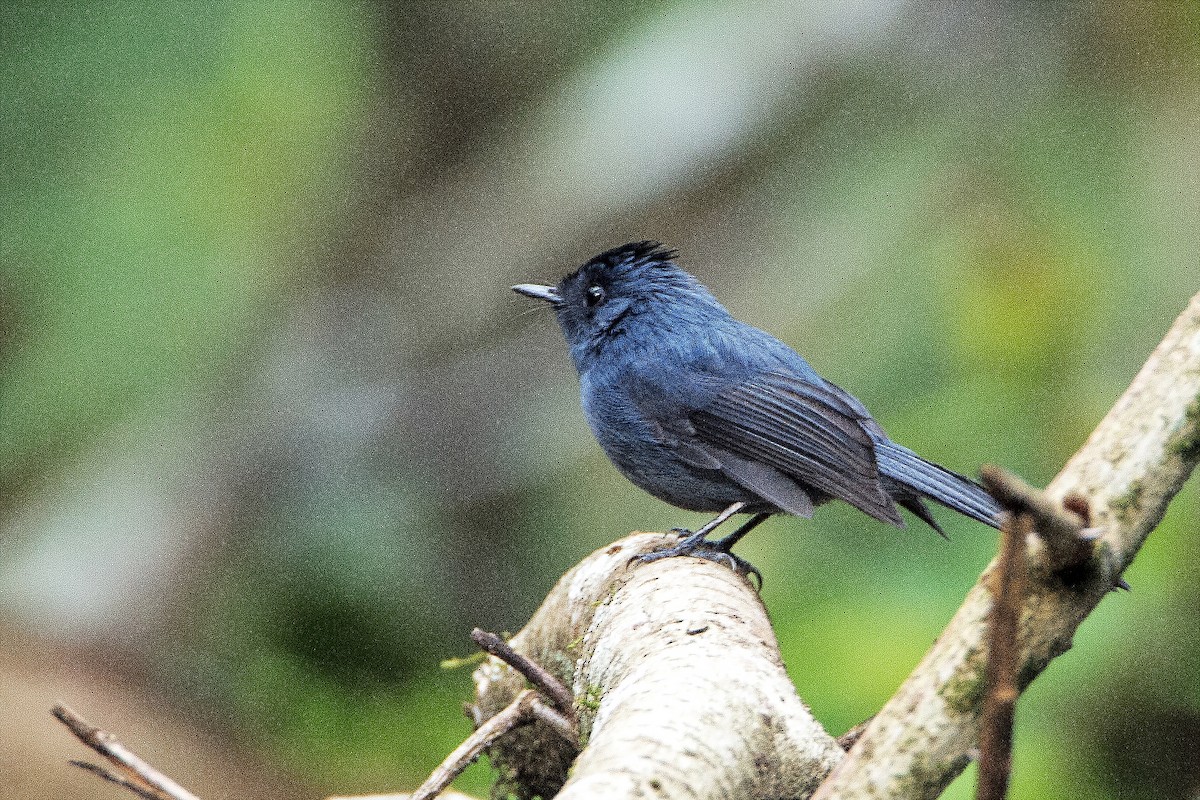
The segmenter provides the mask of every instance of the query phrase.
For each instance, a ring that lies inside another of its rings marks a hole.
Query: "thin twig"
[[[564,684],[546,669],[514,649],[498,635],[474,627],[471,637],[481,649],[505,662],[520,673],[546,696],[569,722],[575,723],[574,697]]]
[[[117,775],[96,764],[79,760],[70,760],[69,763],[86,771],[108,782],[114,783],[147,800],[162,800],[166,795],[137,781]]]
[[[440,764],[411,796],[411,800],[431,800],[440,793],[490,745],[517,726],[530,721],[533,717],[532,707],[538,696],[533,690],[523,690],[507,707],[486,721],[465,740]]]
[[[1018,477],[995,465],[987,464],[982,466],[980,472],[983,485],[999,504],[1013,514],[1025,514],[1031,516],[1033,528],[1046,546],[1046,560],[1051,572],[1065,572],[1081,566],[1093,555],[1095,534],[1087,528],[1089,513],[1086,499],[1078,495],[1072,496],[1068,504],[1060,504],[1050,499],[1044,492],[1033,487]]]
[[[51,713],[84,743],[130,774],[132,778],[145,784],[155,799],[168,798],[172,800],[199,800],[196,796],[159,771],[135,754],[108,732],[91,724],[76,712],[62,704],[56,704]],[[105,774],[105,778],[137,792],[118,777]],[[83,768],[98,774],[107,772],[93,765]],[[146,793],[136,792],[146,798]]]
[[[1003,800],[1006,794],[1011,768],[1011,752],[1015,706],[1019,693],[1017,681],[1020,618],[1025,596],[1026,572],[1026,540],[1033,527],[1033,519],[1028,513],[1007,511],[1004,515],[1002,543],[993,586],[994,598],[987,629],[988,654],[985,670],[985,692],[980,726],[978,774],[976,800]]]
[[[566,740],[578,748],[579,742],[579,731],[577,722],[568,719],[557,710],[547,705],[539,698],[532,703],[531,712],[536,718],[548,724]]]

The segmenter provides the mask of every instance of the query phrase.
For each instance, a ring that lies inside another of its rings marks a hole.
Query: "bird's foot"
[[[704,533],[693,533],[684,529],[677,528],[672,530],[686,537],[676,545],[660,550],[635,556],[630,560],[642,563],[647,563],[677,556],[691,556],[705,559],[727,566],[748,579],[752,576],[756,579],[757,588],[760,592],[764,581],[761,572],[751,563],[732,553],[730,549],[734,543],[732,536],[716,541],[709,541],[704,538]]]

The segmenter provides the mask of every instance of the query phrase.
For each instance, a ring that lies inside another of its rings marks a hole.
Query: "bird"
[[[924,501],[929,500],[998,529],[1000,506],[974,481],[924,458],[892,440],[857,398],[819,375],[797,351],[762,330],[733,317],[700,281],[678,265],[676,251],[650,240],[619,245],[592,258],[553,286],[529,283],[512,286],[516,293],[548,303],[554,310],[579,377],[583,414],[598,443],[618,470],[635,485],[667,503],[687,510],[720,513],[697,531],[675,528],[683,536],[676,545],[638,557],[644,561],[688,555],[720,561],[761,578],[757,569],[732,553],[732,547],[754,528],[776,513],[810,519],[816,507],[836,498],[893,527],[906,527],[900,507],[946,536]],[[726,537],[711,542],[707,536],[736,513],[750,517]]]

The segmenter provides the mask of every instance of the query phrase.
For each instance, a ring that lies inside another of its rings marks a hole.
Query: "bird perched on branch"
[[[942,533],[923,497],[997,528],[999,506],[979,485],[892,442],[858,399],[823,378],[794,350],[763,331],[735,319],[698,280],[675,264],[675,252],[650,241],[622,245],[596,256],[555,285],[520,284],[513,291],[552,304],[580,378],[583,409],[589,426],[609,458],[629,480],[658,498],[684,509],[722,513],[675,546],[641,558],[648,560],[677,555],[695,555],[757,571],[729,551],[738,540],[773,513],[811,517],[815,506],[837,498],[884,522],[904,527],[899,505]],[[713,543],[705,537],[737,512],[753,515],[731,534]]]

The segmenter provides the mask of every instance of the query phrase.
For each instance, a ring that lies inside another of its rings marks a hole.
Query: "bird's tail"
[[[877,460],[881,474],[897,483],[900,491],[894,495],[897,501],[941,532],[919,500],[921,495],[980,522],[999,528],[1000,505],[980,486],[966,477],[924,459],[908,449],[889,440],[877,441],[875,443]],[[915,492],[915,496],[904,490]]]

